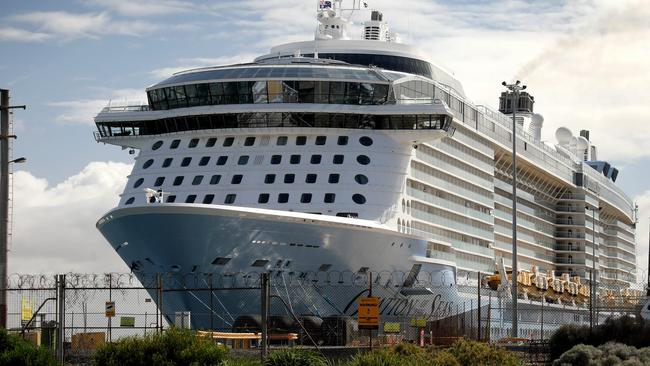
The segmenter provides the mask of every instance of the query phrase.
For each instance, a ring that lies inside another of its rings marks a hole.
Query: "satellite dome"
[[[568,146],[573,136],[572,132],[566,127],[561,127],[556,130],[555,136],[560,146]]]

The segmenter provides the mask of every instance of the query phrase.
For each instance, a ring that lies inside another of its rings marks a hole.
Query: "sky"
[[[128,272],[127,268],[95,229],[96,219],[116,205],[134,158],[119,147],[95,143],[93,117],[111,101],[145,101],[144,89],[176,72],[187,68],[245,62],[267,52],[274,44],[313,39],[316,1],[308,0],[286,0],[280,3],[257,0],[90,0],[24,1],[0,0],[0,88],[10,89],[13,104],[27,104],[27,111],[14,111],[14,157],[25,156],[28,163],[15,165],[13,235],[10,251],[9,272]],[[370,0],[369,9],[383,10],[385,18],[405,42],[418,46],[434,62],[451,71],[463,83],[467,96],[476,103],[496,108],[503,81],[523,80],[536,100],[535,111],[545,116],[542,138],[553,142],[555,129],[566,125],[576,134],[582,129],[590,129],[592,143],[599,147],[599,157],[620,169],[618,182],[639,205],[638,258],[640,273],[647,269],[648,229],[650,222],[650,127],[650,87],[650,4],[648,0],[498,1],[476,0],[410,0],[406,1]],[[370,16],[368,10],[353,13],[352,38],[360,34],[359,24]]]

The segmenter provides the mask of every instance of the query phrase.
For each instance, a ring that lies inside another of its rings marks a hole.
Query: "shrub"
[[[0,365],[31,365],[33,366],[54,365],[58,364],[53,355],[48,349],[38,347],[24,340],[18,336],[10,334],[3,328],[0,328]]]
[[[622,344],[609,342],[596,348],[595,346],[581,344],[575,346],[561,355],[558,359],[553,362],[553,366],[620,366],[647,365],[650,354],[650,348],[644,348],[640,349]]]
[[[394,366],[411,365],[414,363],[406,361],[406,356],[401,356],[391,349],[378,349],[370,352],[360,353],[354,356],[350,362],[348,362],[346,366]]]
[[[320,355],[312,352],[293,349],[288,349],[284,350],[280,350],[271,352],[265,361],[265,366],[328,366],[328,361]]]
[[[228,352],[224,347],[215,345],[211,339],[196,336],[193,332],[172,328],[161,334],[151,335],[141,337],[137,336],[124,338],[118,341],[101,346],[93,355],[93,363],[98,366],[133,366],[146,364],[167,365],[218,365],[225,359]]]
[[[459,363],[465,366],[516,366],[521,365],[520,360],[513,354],[502,348],[495,346],[486,344],[481,342],[469,341],[462,339],[453,344],[451,348],[446,350],[456,358]]]

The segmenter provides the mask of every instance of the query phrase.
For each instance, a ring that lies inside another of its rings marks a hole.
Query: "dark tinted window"
[[[327,203],[334,203],[335,201],[335,196],[337,196],[333,193],[326,193],[324,196],[324,202]]]
[[[366,198],[363,195],[359,194],[354,194],[352,197],[353,201],[358,204],[363,204],[366,202]]]
[[[178,139],[175,140],[174,139],[170,145],[170,149],[174,149],[178,148],[179,144],[180,144],[180,140]]]
[[[279,146],[283,146],[287,144],[288,138],[287,136],[279,136],[277,139],[277,145]]]
[[[238,174],[232,177],[231,184],[240,184],[242,182],[243,176]]]
[[[290,158],[290,164],[299,164],[301,159],[301,156],[299,155],[291,155]]]
[[[333,160],[333,164],[337,164],[338,165],[343,164],[344,160],[344,155],[334,155]]]
[[[281,163],[282,157],[281,155],[272,155],[271,160],[271,164],[273,165],[277,165]]]
[[[321,162],[322,156],[320,155],[312,155],[310,159],[310,163],[313,164],[320,164]]]
[[[205,196],[203,200],[203,204],[211,204],[213,202],[214,198],[214,194],[209,194]]]
[[[249,160],[249,156],[245,155],[241,156],[240,156],[238,160],[238,165],[245,165],[247,164]]]
[[[188,145],[189,148],[194,148],[198,145],[199,139],[195,138],[193,139],[191,139]]]
[[[224,202],[226,204],[233,204],[235,202],[236,198],[236,194],[230,194],[226,195]]]
[[[301,196],[301,203],[310,203],[312,199],[312,194],[310,193],[303,193]]]
[[[326,136],[317,136],[315,141],[315,145],[325,145],[326,143]]]
[[[196,199],[196,195],[192,194],[193,195],[188,195],[185,201],[187,203],[194,203]]]
[[[215,146],[217,139],[217,138],[212,137],[214,138],[209,138],[207,141],[205,146],[207,147],[211,147]]]
[[[143,164],[143,169],[146,169],[150,167],[154,162],[153,158],[148,160]]]
[[[370,163],[370,159],[368,156],[364,155],[361,155],[357,156],[357,161],[358,163],[363,165],[367,165]]]
[[[210,185],[215,185],[219,183],[221,178],[221,175],[213,175],[210,180]]]
[[[184,177],[182,176],[177,176],[174,180],[173,184],[174,186],[178,186],[182,184],[184,179]]]
[[[190,157],[187,157],[183,158],[181,165],[182,167],[186,167],[190,165],[192,158]]]
[[[200,185],[204,177],[203,175],[198,175],[193,178],[192,185]]]
[[[359,140],[360,144],[364,146],[370,146],[373,144],[373,140],[370,137],[366,136],[362,136]]]
[[[359,174],[355,176],[355,181],[360,184],[364,185],[368,183],[368,179],[365,175],[361,174]]]
[[[296,145],[306,145],[306,136],[297,136],[296,139]]]
[[[155,142],[152,146],[152,150],[156,150],[160,148],[163,144],[163,141],[159,141]]]
[[[165,177],[158,177],[155,182],[154,185],[156,187],[162,186],[165,180]]]
[[[210,159],[210,157],[209,156],[205,156],[200,159],[199,166],[205,166],[209,163]]]
[[[308,174],[307,173],[305,182],[311,184],[315,183],[317,179],[317,175],[315,174]]]
[[[135,200],[135,198],[134,197],[130,197],[125,203],[125,205],[129,205],[133,203]]]
[[[284,183],[285,183],[289,184],[294,183],[295,179],[295,174],[285,174],[284,179]]]
[[[337,141],[337,145],[347,145],[348,143],[348,136],[339,136]]]
[[[175,202],[176,198],[176,195],[169,195],[167,198],[167,203],[171,203]]]
[[[258,199],[258,203],[265,204],[269,202],[270,195],[267,193],[263,193],[259,195]]]
[[[289,194],[287,193],[280,193],[278,196],[278,203],[287,203],[289,199]]]
[[[166,158],[163,163],[162,166],[164,168],[166,168],[170,166],[173,160],[173,158]]]
[[[267,184],[271,184],[275,182],[275,179],[276,175],[274,174],[267,174],[265,177],[264,183]]]
[[[234,142],[234,137],[227,137],[224,141],[223,146],[226,147],[232,146]]]
[[[247,137],[245,140],[244,146],[253,146],[255,142],[256,138],[254,137]]]
[[[217,161],[216,165],[220,166],[221,165],[225,165],[228,159],[228,156],[220,156]]]
[[[134,183],[133,188],[137,188],[141,186],[143,184],[144,180],[144,178],[140,178]]]
[[[328,180],[329,183],[334,184],[339,183],[340,175],[338,174],[330,174]]]

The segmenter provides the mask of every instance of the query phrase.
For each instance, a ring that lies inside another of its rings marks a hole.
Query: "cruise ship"
[[[470,102],[460,81],[416,48],[402,43],[379,11],[369,11],[359,39],[351,39],[349,13],[363,11],[357,1],[346,8],[342,1],[319,1],[317,8],[317,27],[314,40],[280,45],[249,63],[186,70],[147,88],[148,103],[139,105],[109,105],[96,116],[95,140],[133,151],[136,161],[118,205],[99,219],[96,226],[134,273],[201,273],[226,274],[268,272],[294,276],[328,272],[363,274],[370,272],[404,273],[396,296],[421,296],[413,279],[425,273],[436,283],[453,285],[512,265],[512,113],[516,111],[517,179],[517,244],[519,269],[533,269],[551,276],[589,279],[591,267],[596,267],[597,281],[626,286],[636,281],[635,246],[635,204],[616,184],[618,169],[599,157],[586,129],[575,134],[567,128],[558,129],[555,143],[540,141],[544,117],[534,112],[534,96],[524,91],[515,98],[506,89],[500,97],[498,111]],[[293,304],[306,310],[318,306],[318,315],[340,314],[348,301],[319,292],[313,304]],[[165,301],[166,311],[199,311],[201,294],[178,294]],[[225,301],[258,314],[260,307],[232,294]],[[445,298],[452,303],[463,296],[458,293]],[[207,328],[207,323],[195,320],[194,327]],[[378,284],[392,281],[388,278],[377,278]]]

